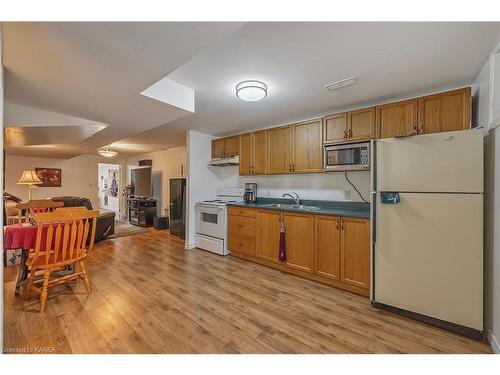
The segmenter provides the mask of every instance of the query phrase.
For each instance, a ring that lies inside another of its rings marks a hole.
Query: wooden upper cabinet
[[[243,134],[239,136],[239,153],[240,157],[239,174],[242,175],[267,174],[267,130],[266,130]]]
[[[284,213],[286,232],[285,236],[286,250],[286,265],[293,268],[308,272],[313,272],[314,240],[315,236],[314,231],[314,215],[297,213]]]
[[[344,142],[347,140],[348,128],[348,113],[342,113],[333,115],[326,116],[324,120],[323,131],[323,143],[335,143]]]
[[[239,136],[239,154],[240,158],[239,165],[239,175],[248,175],[252,174],[252,170],[254,155],[253,149],[254,137],[253,133],[246,133],[248,134],[243,134]]]
[[[237,136],[231,136],[233,137],[224,138],[224,155],[227,156],[234,156],[239,154],[239,137]]]
[[[361,140],[369,140],[375,137],[375,107],[366,108],[354,111],[348,112],[348,141]]]
[[[252,170],[253,174],[267,174],[267,157],[268,149],[267,144],[268,140],[267,135],[267,130],[261,130],[253,133],[253,166]]]
[[[471,123],[471,87],[455,90],[433,95],[426,96],[418,99],[419,117],[419,133],[423,134],[470,129]]]
[[[320,172],[322,169],[322,119],[319,119],[298,124],[292,126],[293,136],[293,147],[292,172],[302,173],[315,172]]]
[[[341,224],[341,282],[365,289],[369,289],[370,285],[370,227],[369,220],[365,219],[350,218],[342,217]]]
[[[393,103],[391,103],[376,107],[376,134],[377,138],[384,138],[406,136],[414,134],[417,134],[418,128],[418,99],[412,99]]]
[[[315,273],[339,281],[340,279],[340,252],[341,242],[340,217],[326,216],[317,215],[316,218],[316,252]]]
[[[221,138],[212,140],[212,151],[211,149],[212,158],[218,158],[223,157],[234,156],[239,154],[239,136],[231,136],[233,137]]]
[[[212,146],[211,150],[212,158],[218,158],[224,156],[224,139],[222,138],[218,138],[220,139],[213,139],[212,142]]]
[[[281,227],[280,222],[280,217],[281,213],[276,211],[268,211],[261,210],[257,211],[256,232],[256,257],[269,261],[275,262],[279,262],[279,249],[280,231]]]
[[[267,129],[268,137],[268,173],[273,174],[277,174],[290,173],[292,170],[292,126],[285,126],[283,127]]]

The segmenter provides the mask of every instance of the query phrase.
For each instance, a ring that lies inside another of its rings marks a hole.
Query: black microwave
[[[355,143],[335,145],[325,145],[323,158],[324,164],[324,171],[338,171],[361,170],[370,170],[370,142],[363,142],[361,143]]]

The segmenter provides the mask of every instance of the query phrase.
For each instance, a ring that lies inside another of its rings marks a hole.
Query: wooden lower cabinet
[[[286,248],[286,265],[293,268],[308,272],[313,272],[314,242],[314,215],[295,213],[286,213],[284,216],[285,220],[286,234],[285,238]]]
[[[256,256],[256,242],[255,237],[251,237],[246,235],[237,234],[233,232],[228,232],[228,249],[232,252],[249,256]]]
[[[270,210],[230,207],[228,218],[228,246],[233,255],[306,278],[356,293],[368,297],[370,286],[370,227],[368,219],[362,219],[315,214],[274,211]],[[286,262],[279,262],[280,220],[282,214],[285,224]]]
[[[228,207],[228,250],[231,252],[241,254],[248,256],[256,256],[256,212],[253,210],[244,208]]]
[[[370,228],[369,221],[365,219],[347,218],[342,216],[341,221],[341,281],[346,284],[366,289],[370,289]]]
[[[280,217],[281,213],[277,211],[270,211],[258,210],[256,220],[256,257],[259,258],[276,263],[279,262],[279,256],[280,224]]]
[[[316,252],[315,273],[338,281],[340,280],[340,255],[341,235],[340,224],[341,218],[332,216],[322,216],[318,215],[315,220],[316,228]]]

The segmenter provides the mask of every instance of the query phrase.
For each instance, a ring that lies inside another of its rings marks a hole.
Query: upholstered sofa
[[[95,242],[102,240],[108,236],[114,234],[115,212],[101,212],[97,219]],[[59,197],[52,197],[51,199],[55,201],[62,201],[64,205],[63,207],[73,207],[84,206],[91,211],[93,209],[91,201],[87,198],[83,198],[75,196],[61,196]]]

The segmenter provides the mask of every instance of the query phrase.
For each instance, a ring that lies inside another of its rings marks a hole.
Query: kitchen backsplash
[[[220,186],[242,186],[248,182],[254,182],[258,184],[258,197],[271,197],[276,198],[281,197],[283,193],[294,191],[304,199],[329,200],[343,200],[362,201],[355,189],[345,180],[344,173],[336,172],[334,173],[312,174],[249,176],[239,176],[239,171],[237,166],[233,167],[210,167],[211,171],[220,179]],[[366,200],[369,200],[370,171],[360,171],[358,172],[349,172],[348,177],[360,192]]]

